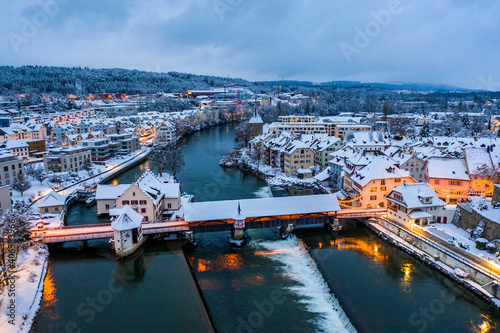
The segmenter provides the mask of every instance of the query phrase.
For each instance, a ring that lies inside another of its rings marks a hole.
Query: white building
[[[113,216],[118,216],[112,221],[111,226],[114,231],[114,245],[116,254],[120,257],[123,257],[132,252],[143,242],[142,229],[142,222],[144,217],[129,206],[128,205],[120,209],[112,209],[110,213]]]
[[[448,211],[444,209],[446,203],[439,198],[431,187],[424,183],[405,184],[406,183],[395,188],[385,197],[388,201],[388,208],[387,213],[388,219],[392,220],[412,229],[412,224],[423,226],[427,225],[431,222],[440,222],[447,223],[449,219],[453,216],[454,210]]]

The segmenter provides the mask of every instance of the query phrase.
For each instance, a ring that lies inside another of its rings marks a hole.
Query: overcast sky
[[[303,0],[91,0],[25,0],[21,1],[3,1],[0,16],[1,37],[0,42],[0,65],[19,65],[88,66],[94,68],[124,68],[163,72],[174,71],[244,78],[250,80],[306,80],[317,82],[336,80],[356,80],[366,82],[385,82],[394,81],[451,84],[462,87],[500,90],[500,1],[438,0],[391,0],[387,1],[361,0]]]

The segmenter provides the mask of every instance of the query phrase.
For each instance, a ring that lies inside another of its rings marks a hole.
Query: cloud
[[[479,84],[480,77],[492,76],[494,80],[500,80],[500,38],[499,3],[486,1],[445,0],[437,2],[433,1],[392,0],[377,2],[367,0],[328,2],[324,1],[206,0],[169,1],[109,0],[70,1],[66,0],[30,0],[21,2],[7,2],[0,16],[1,37],[0,42],[0,60],[3,65],[18,65],[30,64],[63,66],[116,67],[145,70],[175,71],[237,77],[253,80],[280,79],[303,79],[317,82],[348,79],[364,81],[394,81],[444,83],[473,88]],[[344,43],[354,46],[358,32],[370,33],[367,42],[347,59],[340,45]],[[57,2],[60,10],[54,15],[49,15],[46,22],[33,21],[45,11],[40,4]],[[377,25],[377,15],[389,11],[395,4],[400,11],[391,14],[389,19]],[[22,37],[27,23],[40,23],[34,36]],[[14,48],[11,38],[13,34],[25,39]]]

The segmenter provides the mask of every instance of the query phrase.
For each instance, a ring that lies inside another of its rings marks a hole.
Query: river
[[[351,323],[361,332],[498,332],[500,312],[463,288],[404,253],[382,242],[362,226],[336,234],[320,229],[298,231],[296,236],[281,241],[275,229],[249,230],[249,245],[239,250],[226,243],[227,233],[196,234],[199,247],[183,254],[177,241],[146,244],[138,255],[117,262],[104,241],[89,242],[89,247],[81,251],[78,244],[69,244],[60,249],[52,249],[41,307],[33,328],[33,332],[73,332],[75,327],[84,332],[206,332],[210,331],[210,322],[186,261],[191,264],[216,328],[220,332],[339,332],[348,330]],[[236,169],[223,169],[217,163],[233,146],[233,125],[224,125],[190,135],[181,141],[186,165],[177,176],[183,191],[194,195],[196,201],[262,197],[272,195],[263,181]],[[75,205],[68,211],[67,224],[98,223],[94,208],[86,209],[83,205]],[[109,182],[114,183],[128,183],[149,166],[146,161]],[[279,189],[272,189],[274,195],[282,195]]]

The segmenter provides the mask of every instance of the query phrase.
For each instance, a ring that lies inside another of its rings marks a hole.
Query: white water
[[[345,332],[354,333],[356,330],[349,320],[335,296],[331,293],[330,289],[309,253],[301,241],[294,236],[292,236],[285,240],[273,241],[256,241],[256,246],[268,250],[262,251],[264,255],[268,255],[272,259],[282,264],[286,276],[297,282],[297,285],[289,288],[289,290],[300,298],[300,302],[305,305],[308,311],[317,314],[317,318],[311,323],[315,325],[317,331],[324,332]]]
[[[256,197],[261,198],[269,198],[273,197],[273,195],[270,187],[269,186],[265,186],[261,188],[260,189],[253,193]]]

